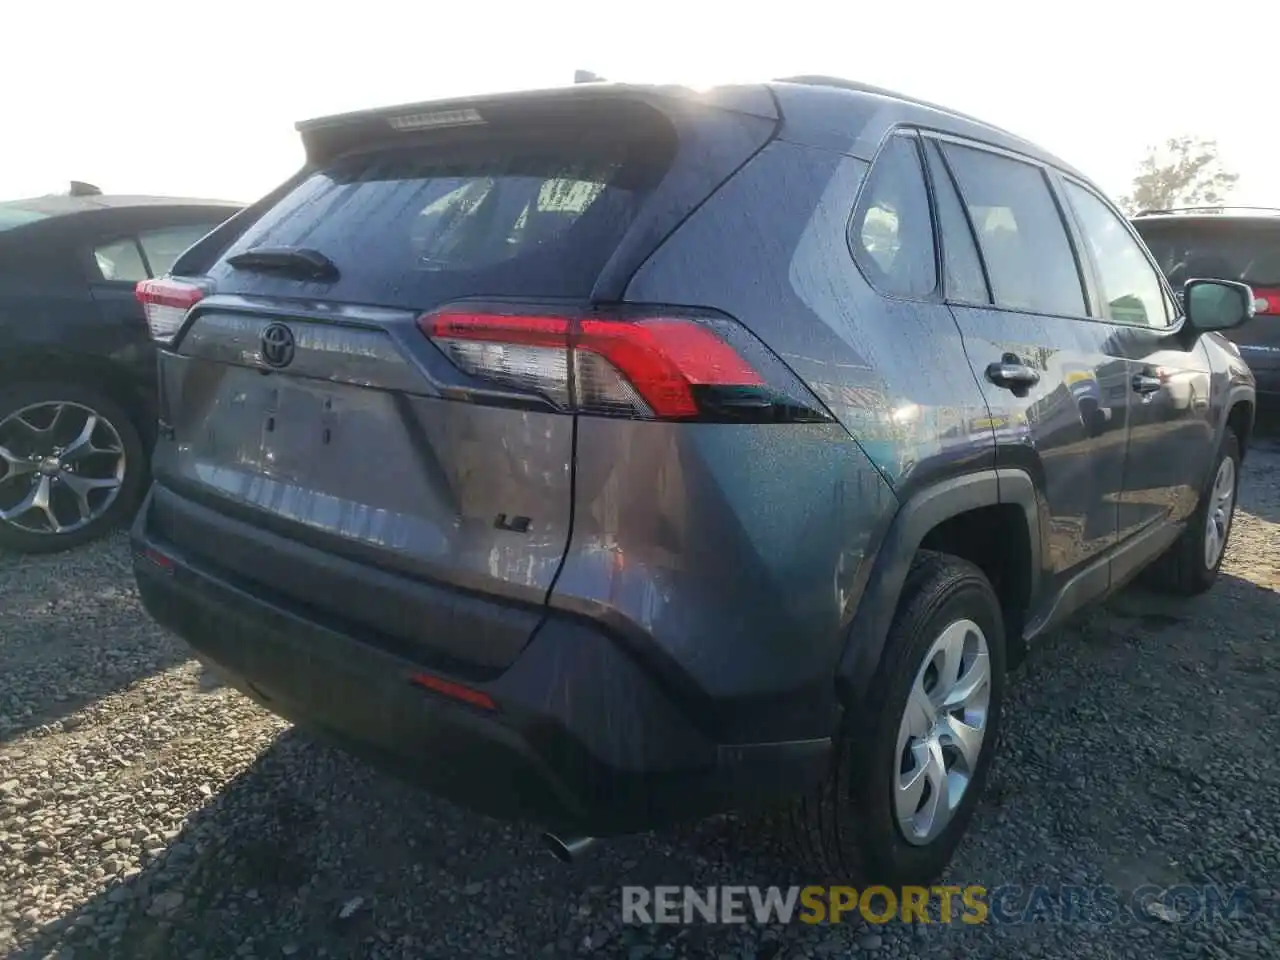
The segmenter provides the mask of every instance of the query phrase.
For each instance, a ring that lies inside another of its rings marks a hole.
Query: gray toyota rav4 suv
[[[1223,555],[1256,402],[1251,372],[1219,332],[1249,318],[1254,297],[1245,284],[1189,279],[1182,307],[1129,224],[1083,175],[1031,144],[973,118],[858,84],[815,77],[710,90],[599,84],[363,112],[301,123],[306,168],[187,251],[169,275],[138,286],[160,353],[161,410],[152,489],[133,529],[136,577],[146,608],[268,709],[470,808],[541,825],[561,846],[780,799],[804,849],[830,873],[904,883],[940,872],[972,815],[997,742],[1007,671],[1035,638],[1147,568],[1152,582],[1186,594],[1211,587]]]

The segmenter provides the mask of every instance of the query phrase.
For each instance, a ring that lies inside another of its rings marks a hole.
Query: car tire
[[[1148,570],[1142,580],[1143,584],[1158,592],[1187,596],[1200,594],[1210,589],[1217,580],[1231,532],[1238,491],[1240,460],[1240,445],[1235,433],[1228,428],[1225,432],[1207,485],[1200,498],[1200,502],[1179,538]]]
[[[22,553],[47,553],[65,550],[97,539],[131,519],[142,500],[148,472],[144,447],[137,427],[126,410],[108,395],[94,388],[68,382],[45,381],[20,384],[0,391],[0,547]],[[46,488],[43,499],[38,494],[41,483]],[[54,460],[66,459],[66,469]]]
[[[928,551],[919,553],[910,570],[877,674],[863,707],[851,710],[837,739],[832,768],[824,784],[795,803],[788,820],[793,840],[810,866],[828,879],[857,884],[927,884],[945,869],[971,818],[982,792],[998,740],[1006,661],[1004,627],[1000,604],[986,576],[974,564],[954,556]],[[965,655],[954,662],[961,682],[974,679],[985,647],[986,698],[976,698],[966,719],[977,721],[980,710],[982,735],[974,763],[967,763],[945,735],[938,737],[938,722],[947,726],[956,718],[933,703],[948,678],[936,669],[958,650]],[[957,788],[946,778],[931,777],[938,761],[968,779],[949,817],[927,830],[929,802]],[[914,707],[922,690],[932,692],[930,702],[936,721],[929,737],[919,738],[911,729],[914,717],[927,726],[929,714]],[[899,788],[923,775],[925,783],[916,817],[902,819],[915,801],[906,791],[899,805]],[[948,784],[939,792],[934,783]]]

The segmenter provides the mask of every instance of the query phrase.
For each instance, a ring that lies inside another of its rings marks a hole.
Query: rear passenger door
[[[148,384],[155,380],[154,351],[141,307],[134,296],[137,282],[167,273],[178,255],[218,224],[217,217],[186,224],[154,224],[155,211],[145,210],[140,214],[130,211],[109,228],[101,230],[88,240],[82,258],[102,325],[97,333],[107,346],[100,350],[128,368]]]
[[[1177,332],[1178,308],[1159,271],[1125,219],[1087,185],[1063,177],[1063,188],[1094,269],[1100,309],[1115,329],[1113,341],[1127,361],[1127,455],[1123,493],[1119,506],[1119,535],[1122,540],[1140,533],[1156,521],[1183,521],[1194,511],[1214,450],[1214,431],[1210,408],[1210,363],[1200,338],[1188,339]],[[1126,576],[1129,569],[1112,571],[1117,580]],[[1138,550],[1133,562],[1146,560],[1146,554]]]
[[[945,267],[946,299],[961,330],[971,368],[985,395],[997,441],[997,466],[1024,468],[1041,486],[1048,521],[1042,520],[1042,585],[1056,595],[1086,564],[1099,559],[1117,541],[1117,498],[1123,483],[1125,436],[1115,409],[1123,410],[1126,396],[1113,397],[1109,388],[1127,370],[1108,324],[1090,315],[1090,298],[1067,225],[1044,167],[1020,157],[945,136],[927,136],[926,145]],[[1082,600],[1108,587],[1107,565],[1100,562],[1078,589]]]

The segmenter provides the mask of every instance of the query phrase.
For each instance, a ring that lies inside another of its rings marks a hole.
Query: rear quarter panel
[[[145,328],[129,330],[103,323],[78,262],[74,245],[64,241],[24,244],[21,237],[11,237],[0,244],[0,364],[7,382],[58,375],[60,362],[114,364],[126,369],[135,369],[141,352],[150,348]]]
[[[659,650],[703,692],[719,701],[717,736],[737,743],[830,735],[834,705],[834,673],[879,541],[903,498],[933,479],[993,465],[991,426],[970,429],[988,413],[966,362],[955,323],[942,305],[885,301],[865,284],[849,253],[844,234],[866,164],[849,156],[778,141],[765,148],[681,227],[636,274],[626,292],[629,301],[714,307],[735,316],[784,360],[828,406],[839,422],[822,426],[682,426],[579,420],[573,538],[551,603],[612,620]]]

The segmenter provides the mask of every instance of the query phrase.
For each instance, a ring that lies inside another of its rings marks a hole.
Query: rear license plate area
[[[260,403],[261,419],[259,468],[266,474],[284,479],[296,479],[320,458],[332,444],[339,404],[332,393],[285,381],[263,385]]]

